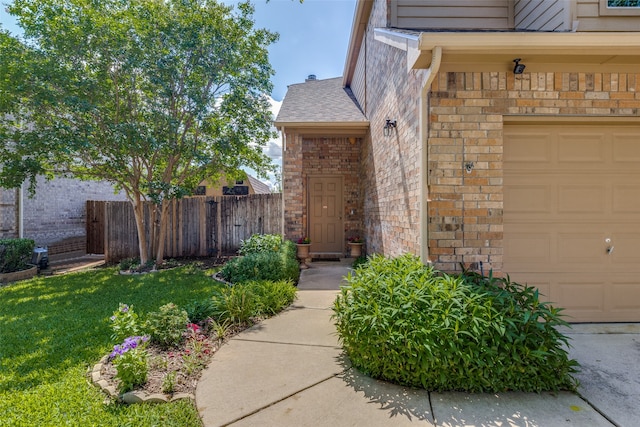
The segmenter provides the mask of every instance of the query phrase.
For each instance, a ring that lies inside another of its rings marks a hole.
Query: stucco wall
[[[562,116],[589,117],[638,117],[640,113],[640,74],[580,73],[527,73],[517,76],[512,73],[441,73],[434,82],[430,99],[429,166],[430,201],[428,205],[429,219],[429,253],[437,268],[447,271],[458,271],[460,262],[466,265],[482,261],[486,270],[502,270],[503,206],[502,177],[503,121],[505,115],[542,118]],[[468,162],[474,162],[473,172],[467,174],[463,165]]]
[[[24,237],[34,239],[37,245],[48,245],[70,237],[84,236],[86,232],[86,200],[125,200],[124,194],[115,194],[112,186],[105,182],[83,181],[66,178],[57,178],[47,182],[44,178],[39,178],[35,196],[30,198],[26,189],[24,197]],[[0,199],[12,201],[4,206],[0,218],[3,222],[0,228],[0,237],[11,238],[17,237],[15,189],[7,190],[2,189],[0,193]]]

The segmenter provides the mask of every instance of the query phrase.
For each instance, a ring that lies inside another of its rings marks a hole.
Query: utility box
[[[39,269],[46,269],[48,266],[48,247],[36,247],[33,251],[31,263],[38,266]]]

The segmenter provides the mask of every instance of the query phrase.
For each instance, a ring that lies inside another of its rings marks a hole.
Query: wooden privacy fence
[[[281,234],[283,229],[282,202],[282,194],[261,194],[239,197],[229,196],[207,197],[191,197],[173,201],[168,211],[167,232],[165,243],[165,257],[210,256],[234,253],[239,249],[241,241],[255,234]],[[133,209],[129,202],[87,201],[87,253],[104,253],[106,262],[116,262],[125,258],[138,257],[138,241]],[[145,222],[148,237],[152,206],[150,202],[145,208]]]

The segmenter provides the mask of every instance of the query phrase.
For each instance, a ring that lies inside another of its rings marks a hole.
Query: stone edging
[[[38,270],[37,266],[34,265],[27,269],[9,273],[0,273],[0,284],[7,284],[22,280],[31,279],[37,274]]]
[[[226,285],[230,287],[234,286],[233,283],[226,281],[218,271],[217,273],[210,277],[218,282]]]
[[[92,369],[89,373],[92,382],[111,398],[117,399],[127,404],[144,403],[165,403],[172,402],[183,399],[190,399],[195,401],[195,395],[188,393],[175,393],[172,396],[160,393],[149,394],[143,391],[131,391],[119,395],[114,385],[109,385],[108,381],[102,378],[102,372],[108,356],[104,356]]]

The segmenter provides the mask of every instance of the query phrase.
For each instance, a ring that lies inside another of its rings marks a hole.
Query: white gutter
[[[432,57],[430,66],[426,71],[426,79],[421,89],[419,114],[420,120],[421,161],[420,180],[420,253],[421,261],[425,264],[429,262],[428,216],[429,186],[430,182],[429,177],[429,112],[428,95],[431,85],[438,73],[441,64],[442,56],[442,48],[437,46],[432,49]]]

